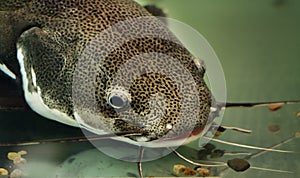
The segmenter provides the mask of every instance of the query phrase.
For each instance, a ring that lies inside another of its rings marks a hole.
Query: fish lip
[[[200,138],[201,135],[203,130],[206,128],[203,126],[204,127],[200,127],[195,129],[189,133],[169,138],[154,140],[154,141],[158,143],[165,142],[169,142],[182,140],[184,144],[185,143],[188,143],[195,140],[195,139]]]
[[[178,141],[182,140],[182,143],[188,143],[200,137],[205,127],[204,126],[195,129],[189,133],[169,138],[151,138],[151,133],[147,132],[149,131],[144,132],[140,135],[136,136],[127,136],[132,140],[138,142],[148,142],[158,143]]]
[[[150,136],[149,132],[140,132],[143,134],[134,136],[128,136],[128,138],[134,141],[139,142],[147,142],[151,141],[151,138],[148,137]]]

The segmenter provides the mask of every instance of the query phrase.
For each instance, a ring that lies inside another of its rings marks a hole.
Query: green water
[[[300,1],[293,0],[181,0],[160,0],[155,2],[166,10],[170,17],[177,19],[188,24],[200,32],[210,43],[218,55],[226,77],[228,101],[241,102],[260,101],[293,100],[300,100],[300,78]],[[73,143],[69,144],[51,144],[35,146],[1,148],[0,167],[5,159],[6,152],[23,149],[28,151],[28,165],[37,178],[46,175],[52,175],[56,171],[65,176],[79,175],[98,176],[130,176],[129,172],[137,175],[136,164],[123,162],[107,157],[96,151],[89,151],[77,156],[77,161],[69,164],[64,164],[62,168],[58,165],[70,156],[93,147],[88,143]],[[300,118],[294,114],[300,111],[300,105],[285,106],[277,112],[271,112],[265,107],[248,109],[238,108],[226,110],[222,124],[228,126],[235,126],[254,130],[251,135],[228,131],[219,138],[225,140],[245,144],[268,147],[280,142],[300,131]],[[0,141],[21,140],[66,137],[80,134],[80,130],[67,127],[44,119],[35,114],[29,112],[25,113],[1,113]],[[252,166],[293,171],[295,174],[279,173],[250,169],[242,173],[237,173],[231,170],[227,171],[224,177],[294,177],[300,175],[299,152],[294,154],[269,152],[248,161]],[[173,153],[165,158],[144,164],[145,176],[171,176],[173,165],[179,163],[189,165],[178,158]],[[287,144],[278,148],[298,152],[300,148],[300,140],[295,139]],[[216,144],[218,148],[228,151],[255,151],[222,144]],[[280,125],[280,131],[276,134],[269,132],[267,128],[271,123]],[[194,156],[194,152],[186,152],[187,148],[180,149],[187,156]],[[221,161],[234,158],[234,156],[225,156]],[[196,148],[197,143],[193,143],[188,146]]]
[[[226,79],[228,101],[263,101],[286,100],[296,100],[300,98],[300,37],[299,33],[300,29],[300,2],[295,0],[278,1],[270,0],[261,1],[231,0],[227,1],[213,0],[189,0],[185,1],[176,0],[172,1],[164,1],[161,5],[166,6],[170,5],[169,11],[172,17],[187,23],[198,30],[202,34],[206,37],[215,50],[222,64]],[[234,132],[227,132],[220,138],[244,144],[251,144],[261,146],[271,146],[291,136],[300,129],[299,120],[292,112],[299,112],[300,106],[297,106],[285,106],[280,110],[276,112],[269,112],[267,108],[237,109],[230,109],[226,110],[222,125],[232,125],[253,130],[253,135],[248,135],[238,134]],[[300,175],[299,168],[299,153],[294,154],[274,153],[267,153],[250,161],[253,165],[257,166],[295,171],[295,174],[289,174],[273,173],[264,171],[250,170],[242,174],[231,171],[225,177],[296,177]],[[279,148],[298,151],[300,147],[299,139]],[[282,130],[277,134],[273,134],[267,131],[268,124],[278,124]],[[226,147],[227,148],[236,150],[236,148]]]

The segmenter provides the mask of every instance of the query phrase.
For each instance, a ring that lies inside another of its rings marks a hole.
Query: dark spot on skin
[[[69,165],[70,164],[77,158],[70,158],[68,161]]]
[[[243,159],[235,158],[236,159],[229,160],[227,161],[227,165],[232,169],[238,172],[242,172],[248,169],[249,167],[250,169],[250,165],[249,162]]]

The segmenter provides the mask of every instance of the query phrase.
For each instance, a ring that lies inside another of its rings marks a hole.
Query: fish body
[[[153,16],[144,8],[132,0],[55,0],[51,1],[37,0],[1,0],[0,11],[1,15],[0,34],[0,63],[3,70],[22,84],[26,101],[34,111],[47,118],[73,126],[81,127],[98,134],[123,132],[137,130],[142,136],[116,138],[132,144],[159,147],[166,146],[166,142],[155,146],[148,143],[162,139],[170,142],[169,146],[179,144],[173,141],[183,136],[200,135],[209,119],[213,100],[210,92],[203,79],[205,68],[201,61],[193,56],[179,41],[161,20]]]

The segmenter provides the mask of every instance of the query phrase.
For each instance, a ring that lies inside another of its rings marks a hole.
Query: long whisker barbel
[[[266,151],[276,152],[285,153],[294,153],[294,151],[283,150],[279,150],[271,148],[266,148],[260,147],[249,145],[240,144],[236,143],[230,142],[225,141],[213,138],[203,137],[205,138],[212,141],[221,143],[229,145],[233,145],[234,146],[246,148],[259,150]]]
[[[251,107],[264,106],[280,104],[284,105],[285,104],[300,104],[300,100],[295,100],[293,101],[282,101],[266,102],[240,102],[242,103],[235,102],[217,103],[221,106],[226,108],[241,107]]]
[[[113,133],[100,135],[95,135],[76,137],[63,138],[32,141],[11,143],[0,143],[0,147],[19,146],[39,145],[40,144],[55,143],[86,142],[86,141],[106,139],[117,137],[136,136],[140,136],[144,134],[139,131],[130,131],[126,132]],[[282,143],[280,143],[268,148],[264,148],[253,146],[247,145],[243,145],[235,143],[224,141],[216,139],[210,139],[213,141],[220,142],[226,144],[242,147],[260,150],[259,152],[245,156],[245,159],[249,159],[270,151],[280,152],[287,153],[291,153],[294,151],[278,150],[274,149],[294,139],[299,137],[299,132],[296,135]],[[223,103],[217,103],[218,110],[219,109],[242,107],[254,107],[263,106],[278,105],[280,109],[280,107],[285,104],[300,104],[300,100],[294,101],[283,101],[271,102],[235,103],[229,103],[231,102]],[[0,98],[0,111],[26,111],[30,109],[27,104],[20,99],[10,101],[6,99]],[[175,155],[189,163],[194,165],[208,167],[227,167],[221,172],[225,172],[230,166],[225,162],[208,162],[198,163],[191,160],[185,157],[175,150],[176,149],[168,148],[172,150]],[[139,176],[143,178],[142,161],[144,152],[144,148],[141,148],[140,153],[140,159],[138,162],[138,168]],[[232,130],[249,134],[253,131],[236,127],[222,126],[221,127],[226,130]],[[252,166],[249,168],[260,170],[285,173],[293,173],[293,172],[282,170],[278,170],[266,168]]]
[[[0,147],[19,146],[24,146],[35,145],[51,143],[61,143],[80,142],[84,142],[88,141],[95,140],[107,139],[116,137],[135,136],[139,136],[143,134],[137,131],[129,131],[127,132],[121,132],[108,134],[98,135],[85,136],[77,137],[61,138],[55,139],[51,139],[32,141],[23,142],[11,143],[0,143]]]
[[[221,102],[217,103],[217,107],[224,108],[244,107],[251,107],[264,106],[280,104],[284,105],[285,104],[300,104],[300,100],[295,100],[293,101],[283,101],[263,102]],[[0,111],[20,111],[25,110],[23,111],[30,110],[30,108],[29,107],[23,99],[19,98],[6,98],[0,97]]]
[[[189,159],[182,155],[174,149],[172,148],[168,148],[173,151],[174,154],[185,161],[189,163],[197,166],[210,167],[227,167],[223,170],[227,170],[229,167],[233,169],[235,168],[230,167],[228,163],[224,162],[220,162],[212,161],[212,162],[210,161],[206,163],[201,163],[195,162]],[[274,169],[266,168],[251,166],[248,168],[254,169],[268,171],[272,172],[287,173],[293,174],[294,172],[283,170]]]
[[[263,154],[268,152],[270,149],[274,149],[288,143],[292,141],[296,138],[299,138],[300,136],[300,132],[297,132],[285,140],[272,146],[266,148],[266,149],[258,151],[255,153],[249,154],[251,155],[247,155],[242,159],[248,160],[252,158],[257,157]],[[275,172],[288,173],[294,173],[290,171],[280,170],[274,171],[272,168],[271,171]],[[270,171],[270,169],[265,168],[253,167],[252,168],[259,170],[263,170]],[[224,174],[228,169],[228,167],[227,167],[222,170],[221,169],[220,175]]]
[[[138,160],[137,164],[139,175],[140,178],[143,178],[143,172],[142,165],[144,153],[145,150],[144,147],[140,147],[139,158],[139,162]]]

